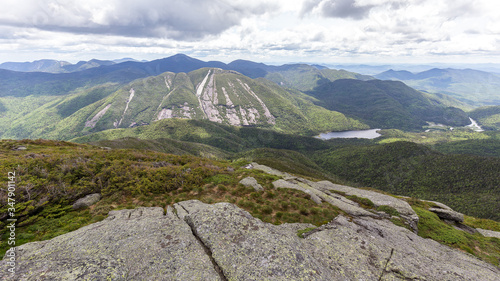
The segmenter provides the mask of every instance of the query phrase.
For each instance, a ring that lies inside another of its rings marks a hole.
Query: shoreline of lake
[[[382,136],[381,134],[376,131],[382,130],[380,129],[369,129],[367,130],[356,130],[348,131],[334,132],[322,133],[314,137],[324,140],[328,140],[334,138],[354,138],[373,139]]]

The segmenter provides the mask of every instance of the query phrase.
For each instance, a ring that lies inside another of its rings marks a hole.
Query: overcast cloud
[[[202,59],[216,59],[228,62],[239,58],[260,61],[283,62],[301,61],[320,62],[393,62],[397,60],[404,62],[438,61],[449,62],[500,62],[500,2],[487,0],[279,0],[272,1],[250,0],[87,0],[83,1],[63,0],[2,0],[2,13],[0,17],[0,61],[22,61],[48,58],[72,61],[95,58],[106,59],[129,57],[140,59],[153,59],[183,53]]]
[[[16,1],[7,0],[7,10],[3,14],[0,23],[8,26],[23,27],[31,27],[44,30],[82,34],[103,34],[136,37],[170,38],[178,40],[191,40],[200,39],[208,35],[216,35],[233,26],[240,24],[242,18],[263,14],[276,6],[269,3],[256,1],[212,0],[208,1],[198,0],[172,0],[168,1],[148,0],[111,0],[103,1],[89,0],[83,1],[61,0],[26,0]]]
[[[303,15],[310,13],[316,10],[323,16],[328,17],[348,18],[357,19],[361,19],[367,17],[369,12],[376,5],[363,5],[358,3],[354,0],[305,0],[301,13]]]

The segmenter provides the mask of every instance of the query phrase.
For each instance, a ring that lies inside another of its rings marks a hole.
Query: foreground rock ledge
[[[230,203],[205,204],[195,200],[179,202],[168,210],[165,216],[162,208],[143,208],[110,212],[108,218],[75,231],[46,241],[25,244],[17,248],[18,259],[15,278],[11,279],[5,259],[1,263],[0,279],[6,280],[288,280],[500,280],[500,269],[471,256],[428,239],[424,239],[404,228],[399,227],[386,220],[380,220],[369,217],[361,217],[350,220],[341,215],[318,231],[310,233],[305,239],[297,237],[297,230],[312,226],[307,224],[295,224],[271,225],[254,218],[247,212]]]

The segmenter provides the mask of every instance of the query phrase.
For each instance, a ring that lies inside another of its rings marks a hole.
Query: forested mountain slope
[[[441,101],[428,96],[428,95],[413,89],[400,82],[375,80],[364,81],[351,79],[341,79],[321,85],[313,90],[306,92],[322,102],[317,105],[321,105],[328,109],[338,111],[352,117],[356,117],[373,127],[406,129],[408,130],[421,128],[428,121],[446,124],[456,126],[462,126],[470,123],[465,112],[457,108],[447,106],[447,104],[441,104]]]
[[[500,105],[500,99],[498,95],[500,91],[500,75],[488,72],[469,69],[454,69],[450,68],[444,69],[435,68],[429,70],[417,73],[413,73],[406,71],[395,71],[391,70],[375,75],[376,78],[381,79],[402,81],[409,86],[419,90],[423,90],[435,93],[440,93],[447,94],[455,98],[474,106],[495,105]]]
[[[5,115],[5,119],[15,117],[3,134],[2,138],[45,138],[68,139],[98,131],[147,125],[159,120],[173,118],[207,120],[219,123],[241,126],[259,126],[290,133],[309,134],[316,132],[368,128],[368,126],[354,119],[348,118],[342,114],[314,105],[315,99],[295,90],[287,90],[265,79],[251,79],[236,72],[214,68],[203,68],[187,73],[179,73],[167,72],[160,75],[136,80],[124,86],[109,83],[81,90],[71,95],[52,97],[52,101],[21,115]],[[5,99],[5,109],[13,108],[12,99]]]
[[[490,130],[500,130],[500,106],[489,106],[477,108],[468,114],[481,125],[483,129]]]

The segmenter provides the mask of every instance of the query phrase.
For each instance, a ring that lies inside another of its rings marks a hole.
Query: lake
[[[323,133],[318,136],[315,136],[315,138],[326,140],[334,138],[356,138],[373,139],[378,137],[382,135],[376,132],[381,129],[370,129],[368,130],[361,130],[351,131],[335,132]]]

